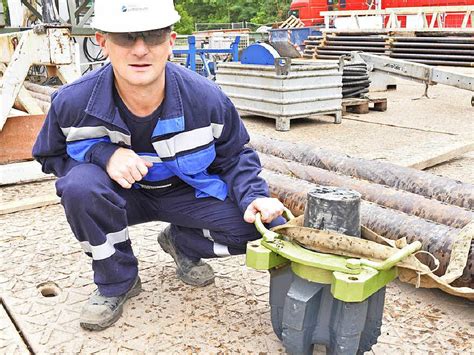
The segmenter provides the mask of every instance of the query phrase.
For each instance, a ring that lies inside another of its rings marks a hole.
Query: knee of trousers
[[[117,192],[117,188],[114,183],[102,168],[94,164],[84,163],[72,168],[67,175],[59,179],[56,183],[57,196],[61,197],[61,202],[65,208],[73,206],[75,210],[87,209],[91,208],[95,210],[99,207],[98,205],[101,201],[115,205],[121,208],[125,207],[125,201]]]
[[[261,236],[257,230],[254,225],[248,223],[242,220],[242,222],[238,224],[234,225],[232,229],[223,233],[221,232],[212,232],[211,235],[213,234],[216,236],[215,241],[220,242],[233,247],[240,248],[245,248],[246,244],[251,241],[261,238]]]

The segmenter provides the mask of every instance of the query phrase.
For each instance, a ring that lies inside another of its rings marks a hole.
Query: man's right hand
[[[106,166],[106,170],[110,178],[115,181],[124,188],[129,189],[131,188],[133,183],[141,180],[148,173],[148,169],[154,165],[150,162],[147,162],[130,149],[122,148],[118,148],[110,158]]]

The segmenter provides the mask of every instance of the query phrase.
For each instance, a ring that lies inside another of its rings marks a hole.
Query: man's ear
[[[98,43],[102,50],[104,56],[108,57],[108,52],[106,44],[107,40],[106,34],[100,32],[96,32],[95,35],[96,42]]]
[[[172,50],[175,43],[177,37],[177,33],[173,31],[170,33],[169,40],[169,46],[170,44],[169,54],[171,57],[172,53]]]

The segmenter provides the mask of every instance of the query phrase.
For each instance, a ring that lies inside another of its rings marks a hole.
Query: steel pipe
[[[29,90],[30,91],[40,93],[44,95],[51,96],[57,89],[57,88],[35,84],[27,81],[25,81],[24,84],[25,88]]]
[[[451,66],[470,67],[474,67],[474,62],[461,62],[459,61],[441,60],[417,59],[413,58],[407,59],[408,58],[403,58],[405,60],[418,63],[430,65]],[[393,58],[398,58],[402,59],[395,53],[390,56]]]
[[[449,48],[470,49],[474,49],[474,44],[470,44],[444,43],[426,43],[404,42],[394,42],[390,45],[393,47],[419,48]]]
[[[366,201],[361,201],[361,223],[376,233],[393,240],[406,237],[408,244],[419,240],[422,244],[422,249],[432,254],[440,261],[440,265],[435,274],[440,275],[444,274],[450,259],[452,245],[461,229],[454,228],[439,224],[417,217],[408,215],[402,212],[388,209]],[[307,193],[318,186],[303,180],[282,175],[264,169],[260,175],[269,183],[271,196],[277,198],[296,215],[304,215]],[[467,264],[461,277],[451,284],[454,286],[474,288],[474,242],[472,242]],[[418,258],[424,263],[433,269],[434,265],[432,258],[422,254]]]
[[[402,42],[428,42],[449,43],[474,43],[474,38],[470,37],[404,37],[396,36],[390,38],[394,40]]]
[[[39,101],[41,101],[47,103],[51,103],[51,97],[48,95],[47,95],[40,93],[28,90],[28,91],[31,96]]]
[[[394,53],[403,53],[401,52],[408,53],[423,53],[444,54],[448,55],[455,54],[459,54],[463,55],[464,54],[469,55],[473,53],[473,50],[461,49],[444,49],[422,48],[405,48],[393,47],[389,50]]]
[[[328,40],[339,41],[362,41],[366,42],[367,41],[379,42],[383,42],[389,37],[385,36],[341,36],[327,35],[326,38]]]
[[[324,45],[333,46],[346,46],[369,47],[374,47],[372,46],[379,47],[385,47],[386,45],[385,41],[380,41],[379,43],[375,42],[357,41],[342,41],[330,40],[326,40],[325,42],[324,40]]]
[[[474,219],[474,212],[462,208],[457,206],[450,205],[409,192],[396,189],[343,175],[315,167],[301,164],[293,161],[286,160],[270,155],[260,153],[259,155],[262,165],[265,169],[269,170],[317,184],[337,187],[354,190],[360,193],[364,200],[392,209],[455,228],[462,228]]]
[[[399,166],[385,162],[367,160],[359,158],[354,158],[344,154],[311,147],[300,143],[293,143],[272,139],[253,133],[249,145],[260,152],[277,156],[281,158],[297,161],[306,165],[310,165],[384,185],[407,191],[444,202],[473,210],[474,206],[474,186],[469,184],[438,176],[414,169]]]
[[[451,60],[465,62],[474,62],[474,56],[472,55],[465,56],[463,55],[457,55],[447,54],[443,55],[431,54],[427,54],[405,53],[396,53],[397,57],[402,58],[426,59],[435,60],[437,59],[442,60]]]

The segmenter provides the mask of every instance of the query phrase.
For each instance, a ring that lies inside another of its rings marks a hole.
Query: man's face
[[[172,54],[172,50],[176,37],[176,33],[164,30],[128,33],[96,33],[96,39],[103,51],[104,55],[108,56],[112,64],[117,80],[124,81],[129,85],[140,87],[145,87],[151,85],[157,81],[163,73],[168,57]]]

